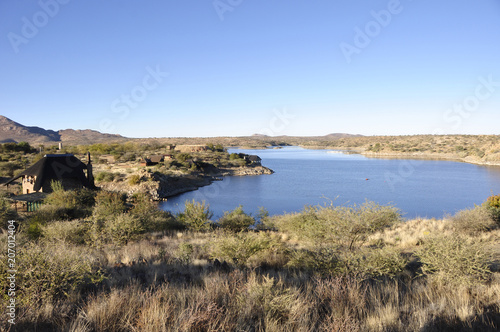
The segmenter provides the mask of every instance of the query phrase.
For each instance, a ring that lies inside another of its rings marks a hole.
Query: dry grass
[[[397,223],[369,236],[365,244],[353,251],[338,251],[343,246],[320,246],[295,239],[288,232],[246,232],[234,234],[222,231],[170,233],[166,235],[150,234],[144,239],[124,245],[107,244],[98,249],[65,241],[58,247],[44,239],[40,240],[39,247],[51,250],[53,264],[69,270],[65,254],[70,253],[73,260],[83,257],[94,257],[107,278],[91,287],[79,287],[67,292],[67,296],[48,297],[42,301],[19,304],[16,327],[9,327],[13,331],[324,331],[497,331],[500,326],[500,229],[461,232],[459,244],[478,245],[474,262],[486,269],[488,278],[473,278],[466,282],[450,283],[449,279],[458,271],[472,276],[458,261],[446,268],[426,269],[420,264],[428,262],[421,251],[429,250],[431,241],[440,235],[440,243],[458,243],[449,241],[458,237],[453,218],[444,220],[420,219]],[[462,251],[444,246],[445,258],[455,259],[470,252],[465,246]],[[21,242],[19,250],[31,247]],[[54,224],[54,233],[63,225]],[[8,330],[9,326],[2,322],[1,328]],[[57,270],[50,276],[57,277]],[[6,241],[4,233],[1,240]]]

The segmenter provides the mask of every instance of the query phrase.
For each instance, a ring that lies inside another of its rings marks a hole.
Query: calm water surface
[[[392,204],[401,210],[406,218],[423,217],[433,217],[438,218],[481,203],[489,196],[500,192],[500,166],[481,166],[451,161],[433,160],[389,159],[368,158],[357,154],[345,154],[330,150],[309,150],[296,147],[288,147],[281,149],[253,150],[229,149],[229,152],[240,152],[260,155],[263,165],[276,171],[271,175],[236,177],[228,177],[209,186],[171,198],[162,205],[163,209],[178,212],[182,210],[184,201],[193,199],[208,202],[216,218],[241,204],[246,212],[256,214],[260,206],[264,207],[272,214],[300,211],[305,205],[322,205],[333,200],[335,205],[362,203],[369,200],[382,204]]]

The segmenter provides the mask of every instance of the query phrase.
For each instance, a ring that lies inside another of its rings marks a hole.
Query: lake
[[[272,169],[276,172],[271,175],[236,177],[228,177],[195,191],[182,194],[168,199],[161,207],[175,213],[183,210],[183,203],[188,200],[206,201],[214,213],[214,219],[222,216],[223,212],[231,210],[241,204],[246,212],[255,215],[260,207],[265,207],[271,215],[299,211],[306,205],[329,204],[331,199],[335,205],[346,205],[359,204],[369,200],[385,205],[390,204],[400,209],[407,219],[418,217],[438,218],[483,203],[489,195],[500,193],[500,166],[482,166],[458,162],[441,160],[391,159],[370,158],[357,154],[346,154],[339,151],[327,150],[311,150],[298,147],[287,147],[280,149],[250,150],[229,149],[229,152],[240,152],[259,155],[262,159],[262,165]]]

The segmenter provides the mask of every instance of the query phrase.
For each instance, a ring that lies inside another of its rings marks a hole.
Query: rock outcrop
[[[220,180],[225,176],[249,176],[269,174],[275,173],[271,169],[261,166],[245,166],[234,168],[220,168],[217,173],[212,173],[211,175],[197,174],[178,174],[174,175],[148,172],[147,170],[141,169],[136,173],[141,178],[138,184],[131,184],[125,179],[118,181],[98,183],[97,185],[106,190],[117,191],[123,192],[130,196],[136,193],[144,193],[148,194],[155,200],[161,200],[183,193],[195,190],[201,187],[209,185],[215,181]]]

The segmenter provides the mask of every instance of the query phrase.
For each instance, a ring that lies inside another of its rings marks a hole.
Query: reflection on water
[[[276,172],[270,175],[239,177],[228,177],[209,186],[171,198],[163,204],[162,208],[176,212],[183,210],[183,201],[193,199],[208,202],[217,217],[241,204],[246,212],[256,214],[260,206],[264,207],[272,214],[300,211],[305,205],[315,205],[327,203],[329,198],[337,205],[359,203],[369,200],[384,204],[392,204],[402,210],[406,218],[413,218],[418,216],[442,218],[447,213],[452,214],[459,210],[480,204],[490,195],[500,192],[500,167],[492,166],[481,166],[457,162],[440,160],[368,158],[357,154],[332,153],[327,150],[311,150],[294,147],[280,149],[254,150],[230,149],[230,152],[240,152],[260,155],[263,164]]]

